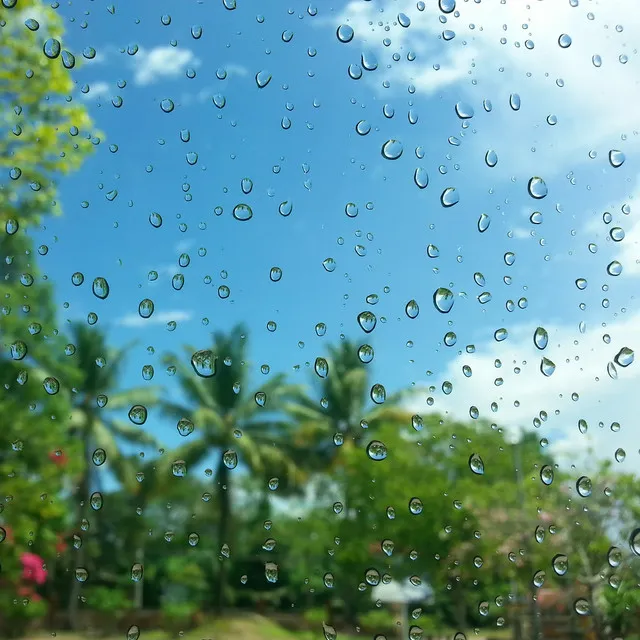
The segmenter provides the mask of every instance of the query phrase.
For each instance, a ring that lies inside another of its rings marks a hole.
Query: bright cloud
[[[625,367],[616,364],[617,378],[613,380],[606,367],[624,347],[636,351],[640,343],[640,312],[608,324],[605,328],[598,325],[584,327],[544,324],[548,334],[548,346],[542,351],[535,346],[533,337],[537,324],[515,326],[505,341],[476,346],[476,353],[465,353],[452,360],[437,382],[438,387],[446,380],[454,386],[449,396],[440,391],[436,395],[435,410],[461,420],[469,421],[470,407],[477,407],[481,417],[496,423],[514,435],[524,429],[533,430],[549,440],[552,450],[565,461],[586,463],[587,450],[592,447],[597,457],[612,460],[617,449],[622,448],[627,453],[626,461],[618,466],[630,470],[637,468],[640,443],[634,398],[640,381],[640,366],[635,362]],[[541,372],[541,360],[544,356],[556,364],[554,374],[548,377]],[[411,406],[417,412],[426,413],[425,395]],[[582,418],[589,424],[586,433],[581,433],[577,423]],[[465,365],[471,368],[471,376],[467,377],[462,370]]]
[[[142,86],[154,83],[161,79],[175,77],[184,72],[187,66],[197,66],[199,61],[191,50],[167,46],[161,46],[148,50],[141,48],[133,58],[134,70],[134,80],[135,84]]]
[[[146,326],[150,324],[163,324],[171,321],[178,322],[185,322],[191,319],[193,314],[190,311],[177,310],[158,313],[154,313],[150,318],[146,319],[137,314],[129,314],[119,319],[117,322],[120,326],[137,328]]]
[[[512,0],[505,2],[457,1],[457,13],[445,15],[438,10],[436,2],[427,2],[424,11],[419,11],[414,0],[387,1],[382,8],[378,3],[352,0],[332,22],[332,29],[342,23],[349,23],[356,33],[350,51],[373,50],[379,59],[378,71],[366,75],[381,92],[390,92],[381,85],[387,79],[393,88],[404,93],[410,83],[420,92],[431,96],[448,89],[480,111],[484,97],[490,99],[494,106],[492,126],[479,128],[473,142],[492,149],[501,140],[510,142],[500,153],[499,170],[515,171],[514,167],[530,170],[544,166],[547,171],[564,170],[568,159],[573,164],[588,161],[587,151],[594,149],[604,159],[611,148],[624,149],[638,144],[636,106],[640,100],[640,76],[635,46],[640,40],[640,16],[631,0],[612,0],[606,3],[584,2],[573,8],[568,0],[526,3]],[[508,114],[510,93],[519,93],[522,105],[520,111]],[[563,49],[558,41],[562,34],[570,35],[571,45]],[[400,25],[399,13],[405,13],[412,22],[407,28]],[[545,118],[552,113],[558,118],[555,126],[548,125]]]
[[[89,84],[89,93],[80,93],[79,97],[84,100],[88,100],[106,95],[109,91],[109,86],[107,82],[101,81],[97,81]]]

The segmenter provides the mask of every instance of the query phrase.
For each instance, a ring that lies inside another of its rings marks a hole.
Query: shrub
[[[167,602],[162,605],[163,621],[163,626],[168,630],[175,632],[186,630],[193,628],[198,611],[197,605],[185,602]]]

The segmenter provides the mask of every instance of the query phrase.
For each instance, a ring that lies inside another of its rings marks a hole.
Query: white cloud
[[[471,142],[483,148],[495,148],[500,158],[495,173],[544,168],[547,173],[565,169],[568,159],[572,165],[588,161],[587,151],[597,149],[599,163],[606,163],[606,155],[611,148],[625,148],[638,144],[636,106],[640,98],[640,84],[635,47],[640,40],[640,17],[632,0],[611,0],[605,3],[583,2],[572,8],[568,1],[499,2],[458,1],[459,18],[450,13],[443,24],[435,1],[426,3],[426,10],[419,11],[414,0],[388,0],[383,4],[353,0],[332,21],[331,28],[348,21],[356,35],[352,43],[345,45],[345,50],[359,55],[360,47],[373,49],[378,55],[380,64],[376,72],[366,74],[381,92],[388,94],[389,90],[382,88],[383,78],[391,82],[391,88],[405,93],[408,84],[413,84],[417,92],[432,95],[449,90],[471,103],[477,114],[471,125],[477,130]],[[522,107],[516,114],[508,106],[511,92],[521,95]],[[493,101],[493,113],[479,119],[484,97]],[[557,39],[564,33],[571,35],[572,45],[561,49]],[[396,19],[400,11],[410,17],[411,25],[404,29]],[[557,116],[559,123],[552,127],[545,122],[549,113]],[[447,42],[442,35],[446,28],[457,35]],[[602,65],[598,68],[591,62],[594,55],[601,56]],[[409,62],[406,58],[409,51],[416,53],[415,61]],[[400,52],[400,61],[394,62],[390,56]],[[620,63],[620,55],[628,55],[627,64]],[[525,41],[534,42],[533,50],[525,46]],[[392,42],[388,46],[382,41],[386,38]]]
[[[199,61],[193,52],[187,49],[176,48],[171,46],[159,46],[150,50],[140,49],[132,59],[134,66],[134,83],[141,86],[152,84],[163,78],[175,77],[184,72],[187,66],[199,66]]]
[[[249,72],[247,68],[241,65],[235,64],[228,64],[223,68],[227,71],[227,78],[235,76],[243,77],[248,76]]]
[[[192,318],[192,312],[181,310],[170,311],[158,313],[154,313],[150,318],[146,319],[137,314],[129,314],[119,319],[117,322],[120,326],[129,327],[143,327],[152,324],[163,324],[171,321],[180,322],[186,322]]]
[[[625,368],[617,366],[618,379],[612,379],[607,372],[607,366],[624,346],[637,351],[640,344],[640,312],[610,323],[605,327],[593,324],[581,333],[578,327],[543,323],[549,337],[548,347],[541,352],[532,342],[536,324],[516,326],[510,329],[508,338],[504,342],[476,343],[476,353],[464,353],[451,361],[435,385],[449,380],[453,385],[453,392],[448,396],[438,391],[433,409],[461,420],[469,420],[470,406],[478,407],[481,417],[496,423],[515,435],[523,429],[534,430],[542,437],[548,438],[551,448],[563,462],[588,464],[586,457],[588,448],[592,447],[597,458],[613,460],[615,451],[619,448],[626,450],[626,461],[616,466],[630,471],[638,467],[640,433],[637,428],[637,413],[634,399],[640,380],[640,363],[635,362]],[[542,355],[556,363],[556,371],[549,377],[544,376],[540,369]],[[411,406],[417,412],[426,413],[425,394]],[[577,421],[582,418],[589,424],[585,435],[580,432]],[[548,418],[535,427],[533,422],[542,412],[546,412]],[[471,367],[472,377],[466,377],[461,370],[464,365]],[[622,427],[616,432],[610,428],[617,421]],[[497,387],[494,381],[502,377],[503,383]],[[499,407],[493,412],[490,405],[495,402]],[[610,344],[604,341],[605,334],[610,336]],[[496,368],[496,360],[502,363]]]
[[[89,92],[87,93],[80,92],[79,97],[84,100],[90,100],[97,97],[102,97],[109,93],[109,86],[107,82],[101,81],[97,81],[89,84]]]

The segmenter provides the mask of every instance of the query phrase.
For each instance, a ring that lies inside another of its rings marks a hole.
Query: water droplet
[[[570,36],[567,34],[561,34],[558,39],[558,43],[561,48],[567,48],[572,45],[572,40]]]
[[[69,69],[73,69],[75,66],[75,56],[70,52],[66,50],[63,50],[61,56],[62,61],[64,68]]]
[[[618,260],[613,260],[607,267],[607,273],[611,276],[617,277],[621,274],[623,269],[621,264]]]
[[[636,555],[640,556],[640,528],[636,528],[631,534],[629,538],[629,543],[631,551]]]
[[[202,35],[203,31],[203,30],[202,26],[198,25],[193,25],[191,28],[191,34],[194,39],[200,39]]]
[[[272,78],[272,74],[268,71],[262,70],[256,74],[255,79],[257,85],[260,89],[264,88],[268,85]]]
[[[131,568],[131,580],[135,582],[140,582],[143,578],[143,565],[140,563],[134,563]]]
[[[583,598],[580,598],[575,601],[574,605],[574,609],[578,615],[585,616],[590,615],[591,611],[590,606],[587,600]]]
[[[381,151],[382,156],[386,159],[391,160],[395,160],[401,157],[403,150],[403,146],[401,142],[395,139],[388,139],[383,145]]]
[[[375,328],[377,321],[375,314],[369,311],[363,311],[358,315],[357,319],[358,323],[365,333],[371,333]]]
[[[468,462],[470,470],[475,474],[480,475],[484,475],[484,463],[481,457],[477,453],[473,453],[469,458]]]
[[[92,287],[93,294],[98,298],[103,300],[107,298],[109,294],[110,290],[109,285],[106,279],[102,277],[98,277],[94,279]]]
[[[508,332],[506,328],[498,328],[494,333],[494,339],[498,342],[504,341],[508,336]]]
[[[199,350],[192,355],[191,360],[191,364],[195,372],[201,377],[209,378],[215,375],[217,358],[210,350]]]
[[[281,280],[282,276],[282,272],[281,268],[277,267],[272,267],[270,271],[269,277],[272,282],[277,282]]]
[[[321,378],[326,378],[329,373],[329,367],[328,363],[326,359],[321,357],[315,359],[314,369],[317,375]]]
[[[257,405],[261,407],[263,407],[266,405],[267,397],[265,392],[259,391],[255,393],[254,399]]]
[[[140,628],[136,625],[131,625],[127,631],[126,640],[139,640],[140,638],[141,633]]]
[[[90,504],[92,509],[96,511],[100,510],[103,506],[103,495],[99,492],[93,492],[90,497]]]
[[[27,345],[22,341],[17,341],[12,343],[10,347],[10,352],[12,360],[21,360],[25,358],[28,352]]]
[[[624,461],[626,457],[626,453],[625,450],[621,448],[617,448],[615,452],[614,453],[614,459],[619,463],[625,462]]]
[[[446,14],[451,13],[455,10],[456,3],[455,0],[439,0],[439,7],[441,12]]]
[[[446,313],[450,312],[453,306],[455,298],[453,293],[449,289],[441,287],[436,290],[433,295],[433,299],[434,305],[437,310],[442,313]]]
[[[609,550],[607,554],[607,559],[610,566],[614,568],[619,567],[623,560],[623,556],[622,551],[618,547],[612,546]]]
[[[346,24],[341,24],[337,29],[336,33],[337,37],[340,42],[345,43],[351,42],[354,36],[354,31],[352,27]]]
[[[373,360],[374,356],[374,351],[373,347],[367,344],[364,344],[359,347],[358,352],[358,357],[361,362],[365,364],[369,363]]]
[[[546,377],[550,377],[554,372],[557,366],[549,359],[545,357],[541,358],[540,370]]]
[[[531,197],[537,199],[541,199],[547,196],[548,192],[547,185],[541,177],[534,176],[529,180],[528,185],[528,191]]]
[[[265,577],[269,583],[276,583],[278,580],[278,565],[272,562],[266,562],[265,565]]]
[[[489,150],[486,152],[485,159],[485,163],[490,167],[494,167],[497,165],[498,159],[497,153],[493,150]]]
[[[552,566],[555,573],[560,576],[564,576],[568,571],[569,567],[568,558],[565,554],[558,554],[553,557],[552,562]]]
[[[187,472],[186,463],[184,460],[177,460],[172,463],[172,475],[175,477],[185,477]]]
[[[590,478],[586,476],[581,476],[576,483],[576,489],[578,493],[581,497],[589,497],[592,492],[592,482]]]
[[[447,187],[442,193],[440,199],[443,207],[451,207],[459,202],[459,195],[456,188],[452,187]]]
[[[416,319],[419,314],[419,307],[416,301],[412,299],[406,304],[405,308],[405,312],[407,316],[411,319]]]
[[[377,404],[381,404],[385,402],[386,398],[386,389],[382,384],[376,383],[371,388],[370,392],[370,396],[373,402]]]
[[[626,158],[624,152],[617,150],[609,150],[609,162],[613,168],[617,168],[621,166],[625,161]]]
[[[543,526],[538,525],[535,530],[534,535],[536,542],[540,544],[544,541],[545,537],[545,530]]]
[[[548,486],[552,484],[554,479],[554,473],[553,468],[549,465],[544,465],[540,471],[540,476],[542,483]]]
[[[75,569],[75,576],[77,581],[82,583],[87,581],[87,580],[89,576],[88,572],[85,568],[81,567],[79,567]]]
[[[596,54],[592,56],[592,62],[593,66],[597,68],[601,67],[602,63],[602,59],[600,55]]]
[[[164,98],[166,99],[161,100],[160,105],[161,110],[166,113],[170,113],[174,110],[175,106],[172,100],[168,98]]]
[[[481,233],[485,232],[489,228],[491,220],[488,214],[482,213],[479,218],[477,223],[478,231]]]
[[[389,557],[391,557],[393,553],[395,546],[394,542],[392,540],[388,539],[384,539],[381,543],[381,550]]]
[[[543,586],[544,582],[545,582],[546,574],[543,570],[539,570],[537,571],[536,571],[533,577],[532,581],[535,587],[539,588]]]
[[[138,311],[140,316],[145,319],[150,318],[154,311],[154,302],[150,299],[144,299],[140,302]]]
[[[369,458],[375,461],[381,461],[387,458],[388,452],[386,447],[383,442],[376,440],[372,440],[367,446],[366,451]]]
[[[521,99],[518,93],[511,93],[509,99],[509,104],[512,109],[512,110],[517,111],[520,109],[521,105]]]
[[[399,13],[397,17],[398,22],[402,27],[407,28],[410,26],[411,22],[410,18],[405,14],[403,13]]]
[[[371,126],[369,122],[365,120],[360,120],[356,125],[355,129],[358,134],[364,136],[368,134],[371,130]]]
[[[633,363],[634,359],[634,351],[627,347],[622,347],[614,358],[615,362],[620,366],[624,368],[628,366]]]
[[[46,57],[50,59],[55,59],[60,55],[61,51],[61,44],[57,39],[53,38],[48,38],[45,42],[43,46],[43,51]]]
[[[236,452],[232,450],[226,450],[223,454],[222,459],[225,466],[229,469],[236,469],[238,462],[238,457]]]
[[[539,350],[543,350],[547,347],[548,343],[548,332],[542,327],[537,327],[534,333],[533,340],[535,345]]]
[[[186,437],[190,435],[194,431],[195,427],[194,423],[190,419],[186,418],[180,418],[176,426],[178,432],[181,436]]]
[[[415,169],[414,176],[414,182],[421,190],[427,187],[429,183],[429,177],[427,171],[423,167],[419,167]]]
[[[43,382],[43,386],[47,394],[54,395],[58,393],[60,388],[60,384],[58,380],[54,377],[46,377]]]
[[[101,466],[106,461],[107,457],[105,450],[101,448],[94,449],[92,456],[92,461],[95,466]]]
[[[329,257],[324,260],[322,264],[323,264],[323,266],[327,272],[333,272],[336,268],[336,262],[334,258]]]
[[[334,586],[334,577],[332,573],[326,572],[323,577],[323,582],[326,588],[333,588]]]
[[[417,497],[412,497],[409,502],[409,509],[410,513],[414,515],[418,515],[422,513],[423,509],[423,504],[421,500]]]
[[[457,102],[455,106],[455,111],[457,116],[461,119],[468,119],[474,117],[474,110],[472,106],[467,103],[463,102]]]
[[[243,221],[247,221],[252,218],[253,212],[250,206],[246,204],[239,204],[234,207],[233,212],[233,216],[236,220]]]
[[[131,422],[139,426],[144,424],[146,422],[148,414],[146,407],[143,405],[133,405],[128,412],[128,416]]]
[[[32,18],[27,18],[29,19],[26,19],[24,24],[28,29],[32,31],[36,31],[38,30],[40,25],[39,25],[38,21]]]

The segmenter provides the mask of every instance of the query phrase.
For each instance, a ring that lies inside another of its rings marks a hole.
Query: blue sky
[[[78,319],[95,310],[115,346],[139,338],[129,357],[123,387],[142,384],[142,365],[156,365],[156,382],[176,391],[160,363],[161,354],[187,343],[205,349],[209,333],[243,320],[249,328],[252,380],[260,386],[260,364],[311,383],[313,361],[342,335],[375,346],[371,378],[391,391],[411,385],[437,385],[435,408],[466,418],[471,404],[484,416],[511,427],[529,426],[542,409],[551,417],[540,433],[572,453],[585,444],[575,425],[578,416],[594,422],[589,441],[607,457],[623,445],[635,462],[639,441],[632,433],[628,394],[636,383],[634,365],[609,380],[605,367],[622,345],[634,349],[640,227],[633,197],[638,191],[637,134],[631,106],[639,96],[636,47],[640,39],[640,20],[627,11],[623,30],[615,28],[617,16],[587,8],[539,3],[530,11],[514,2],[489,9],[486,3],[458,2],[458,16],[412,2],[354,1],[308,8],[308,3],[260,3],[261,17],[255,14],[256,3],[239,1],[231,12],[221,2],[120,2],[112,14],[104,1],[59,7],[66,29],[64,45],[79,57],[86,46],[98,53],[74,72],[75,100],[85,101],[103,140],[81,171],[60,183],[64,217],[48,220],[36,239],[51,247],[40,265],[55,284],[62,319]],[[545,379],[530,336],[539,324],[548,329],[556,373]],[[178,443],[176,430],[152,409],[148,424],[167,445]],[[457,297],[451,313],[435,311],[431,298],[438,287],[449,287]],[[367,337],[357,326],[357,314],[367,308],[379,317],[375,331]],[[526,190],[531,176],[543,176],[549,195],[537,201]],[[106,301],[93,297],[90,281],[106,276],[112,290]],[[385,160],[380,149],[391,138],[404,145],[400,159]],[[142,298],[154,300],[155,316],[143,322],[136,313]],[[454,186],[460,201],[447,209],[439,202],[443,190]],[[244,222],[232,218],[233,207],[249,203],[254,217]],[[335,37],[339,24],[351,24],[356,36],[347,44]],[[623,150],[627,161],[615,170],[607,160],[610,149]],[[474,117],[461,121],[454,108],[459,101],[472,106]],[[413,174],[420,166],[430,177],[426,189],[416,187]],[[420,316],[410,320],[403,311],[411,298],[419,302]],[[623,275],[611,278],[605,268],[615,258],[623,264]],[[504,387],[495,387],[495,358],[503,360]],[[626,240],[615,244],[608,235],[614,225],[625,229]],[[492,218],[488,231],[479,234],[476,222],[483,212]],[[185,275],[184,289],[175,292],[170,281],[176,272]],[[556,42],[561,33],[571,33],[572,46],[564,50]],[[445,397],[439,389],[443,380],[454,381],[454,393]],[[498,154],[498,165],[489,168],[484,157],[490,148]],[[447,330],[459,336],[454,348],[441,343]],[[273,74],[263,89],[254,80],[259,71]],[[523,298],[528,306],[508,312],[505,304]],[[268,275],[275,265],[283,270],[282,280],[273,283]],[[504,326],[510,338],[497,344],[493,333]],[[86,284],[74,288],[70,276],[80,270]],[[372,126],[367,136],[355,132],[361,119]],[[163,216],[160,229],[149,224],[152,211]],[[349,65],[360,65],[361,79],[349,78]],[[417,410],[427,411],[425,390],[416,400]],[[279,204],[293,202],[291,215],[281,216]],[[544,223],[534,226],[528,217],[541,211]],[[252,192],[242,193],[242,178],[252,179]],[[460,374],[463,363],[475,370],[469,380]],[[324,338],[314,334],[318,322],[328,325]],[[357,217],[346,216],[347,203],[357,204]],[[333,273],[323,268],[326,257],[337,261]],[[520,95],[520,110],[510,107],[510,95]],[[621,435],[609,432],[613,420],[622,423]],[[221,284],[231,288],[227,300],[217,295]],[[212,96],[224,95],[225,108],[216,108]],[[176,105],[169,114],[160,108],[166,98]],[[177,265],[183,252],[191,257],[188,268]],[[476,298],[485,290],[493,296],[485,305]],[[426,255],[429,244],[438,246],[438,258]],[[575,287],[576,278],[588,279],[586,291]],[[485,287],[475,284],[474,273],[484,274]],[[399,12],[411,18],[409,27],[400,25]],[[380,296],[376,306],[365,303],[369,294]],[[516,254],[513,266],[504,262],[507,251]],[[591,62],[594,54],[602,55],[602,69]],[[278,323],[274,334],[265,329],[270,319]],[[191,28],[200,26],[203,34],[194,39]],[[606,210],[613,215],[608,225],[601,218]],[[492,399],[502,408],[492,415]]]

